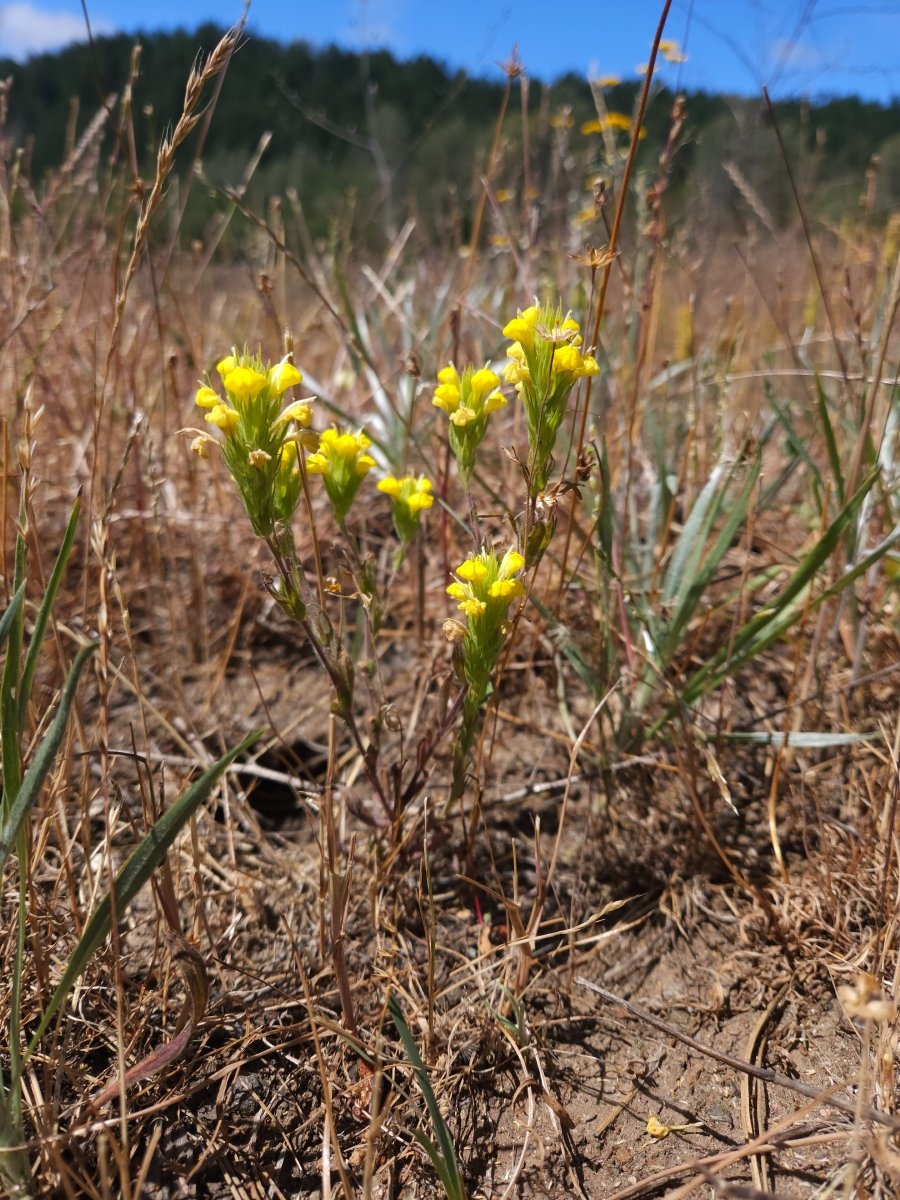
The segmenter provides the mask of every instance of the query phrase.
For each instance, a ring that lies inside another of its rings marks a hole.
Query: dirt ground
[[[404,815],[402,847],[387,859],[378,813],[349,752],[335,794],[349,886],[343,938],[358,1023],[356,1035],[345,1031],[323,924],[319,807],[328,736],[328,692],[290,630],[250,593],[228,673],[214,678],[200,665],[179,679],[188,710],[199,714],[193,743],[214,753],[260,723],[278,731],[252,774],[233,774],[214,812],[203,816],[169,864],[184,930],[201,952],[209,982],[209,1005],[185,1057],[128,1093],[129,1150],[148,1198],[322,1196],[325,1177],[341,1195],[341,1171],[360,1195],[407,1198],[439,1195],[434,1170],[410,1130],[429,1130],[427,1112],[385,1008],[389,993],[398,994],[454,1139],[470,1197],[624,1198],[649,1196],[806,1197],[833,1194],[891,1196],[900,1184],[894,1105],[894,1013],[878,1010],[882,973],[894,962],[892,898],[880,888],[890,836],[889,764],[869,747],[783,756],[770,825],[773,750],[721,745],[715,771],[687,742],[604,767],[586,752],[571,771],[566,740],[532,717],[552,710],[559,687],[551,662],[536,670],[528,697],[512,686],[501,699],[481,811],[446,812],[440,802],[447,764],[438,757],[430,785]],[[106,959],[95,962],[71,1008],[85,1035],[71,1044],[61,1132],[73,1177],[96,1178],[98,1146],[122,1134],[115,1100],[100,1113],[75,1102],[115,1076],[116,1046],[96,1033],[112,1030]],[[150,893],[131,911],[122,934],[121,980],[127,1003],[128,1062],[152,1051],[172,1030],[183,992]],[[556,863],[531,952],[521,938],[563,822]],[[151,768],[173,796],[188,772],[172,748]],[[142,699],[144,726],[171,748],[160,718],[167,704],[149,689]],[[125,758],[115,766],[123,805],[138,804],[134,765]],[[420,728],[440,701],[440,663],[421,689]],[[746,706],[768,693],[763,672],[734,689]],[[401,639],[382,667],[400,678],[410,663]],[[718,1055],[740,1060],[801,1088],[755,1079]],[[124,698],[113,727],[127,728],[134,701]],[[887,1112],[881,1125],[868,1119],[870,1105]],[[873,687],[868,704],[889,699]]]

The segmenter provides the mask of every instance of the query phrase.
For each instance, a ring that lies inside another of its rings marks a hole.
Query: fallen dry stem
[[[582,976],[576,975],[575,982],[580,986],[598,995],[609,1004],[622,1008],[632,1017],[679,1041],[697,1053],[712,1058],[733,1070],[747,1074],[763,1082],[790,1090],[800,1095],[829,1105],[848,1115],[884,1125],[900,1133],[900,1118],[888,1113],[835,1096],[799,1082],[769,1068],[761,1067],[709,1047],[645,1010],[614,994]]]

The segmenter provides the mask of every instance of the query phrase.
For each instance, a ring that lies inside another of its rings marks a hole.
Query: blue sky
[[[349,48],[384,47],[403,58],[424,52],[476,75],[498,75],[497,62],[507,58],[514,42],[531,78],[551,79],[568,70],[583,74],[631,76],[646,58],[661,8],[660,0],[593,0],[581,4],[528,0],[461,0],[444,4],[428,0],[252,0],[249,18],[250,31],[288,41],[302,38],[318,46],[333,42]],[[674,0],[665,35],[681,43],[688,60],[682,65],[662,64],[662,77],[675,86],[757,94],[764,83],[775,96],[854,94],[884,102],[900,95],[900,0],[854,3],[843,0]],[[207,19],[225,25],[240,16],[240,0],[85,0],[95,33],[193,27]],[[81,0],[0,0],[0,54],[18,58],[85,37]]]

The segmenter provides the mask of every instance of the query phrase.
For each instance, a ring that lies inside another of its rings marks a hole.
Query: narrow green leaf
[[[843,506],[845,499],[845,482],[836,438],[830,417],[827,398],[820,377],[816,374],[815,379],[819,414],[829,462],[839,504]]]
[[[424,1098],[439,1145],[439,1150],[423,1135],[417,1138],[429,1154],[451,1200],[465,1200],[465,1190],[459,1169],[452,1137],[441,1113],[416,1042],[401,1012],[395,997],[391,996],[388,1002],[388,1010],[398,1032]]]
[[[97,643],[91,643],[81,649],[74,660],[62,690],[57,711],[32,760],[16,792],[8,797],[6,812],[0,827],[0,872],[5,863],[30,811],[37,799],[64,737],[79,677],[89,658],[97,648]]]
[[[26,585],[23,581],[12,598],[9,605],[0,618],[0,648],[4,645],[16,620],[18,619],[24,600]]]
[[[161,863],[177,835],[207,797],[229,765],[261,735],[258,731],[250,735],[206,770],[160,818],[141,841],[117,875],[113,887],[116,914],[120,919],[134,898]],[[89,920],[46,1009],[26,1052],[25,1061],[31,1056],[73,986],[108,935],[111,925],[113,906],[111,893],[107,893]]]
[[[76,498],[57,558],[46,588],[34,625],[18,691],[19,719],[20,728],[24,725],[26,710],[31,694],[35,672],[51,611],[56,598],[73,545],[80,512],[80,499]]]

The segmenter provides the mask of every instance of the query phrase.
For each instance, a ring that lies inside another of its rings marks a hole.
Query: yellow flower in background
[[[659,51],[665,60],[674,64],[681,64],[687,61],[687,57],[682,51],[678,43],[673,40],[661,40],[659,44]]]
[[[430,480],[423,475],[417,476],[407,475],[400,478],[388,476],[379,481],[376,489],[390,497],[394,524],[397,533],[402,543],[407,544],[413,540],[419,529],[422,512],[434,504],[434,498],[432,494],[433,486]]]
[[[621,81],[621,76],[613,75],[601,77],[601,78],[595,81],[597,86],[601,88],[609,88],[617,86]]]
[[[501,378],[487,367],[477,369],[469,364],[460,376],[455,366],[451,364],[437,372],[438,386],[434,391],[433,405],[444,410],[450,422],[449,440],[466,487],[468,487],[475,464],[478,447],[484,436],[490,415],[506,406],[507,401],[500,390]]]
[[[328,495],[339,523],[344,521],[366,473],[376,465],[374,459],[366,452],[372,443],[362,430],[357,433],[341,432],[332,426],[321,433],[318,451],[310,455],[305,462],[308,473],[321,475]]]

